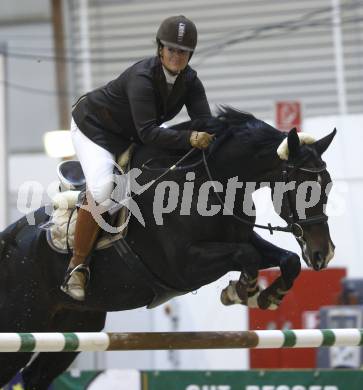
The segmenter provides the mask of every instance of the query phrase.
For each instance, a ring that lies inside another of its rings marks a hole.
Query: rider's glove
[[[214,135],[210,134],[206,132],[201,132],[194,131],[191,133],[190,140],[191,146],[200,149],[204,149],[208,147],[214,138]]]

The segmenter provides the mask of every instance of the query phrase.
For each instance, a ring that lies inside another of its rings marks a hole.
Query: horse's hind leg
[[[27,364],[30,359],[32,354],[23,352],[21,353],[0,353],[0,389],[4,386]]]
[[[25,390],[46,390],[53,381],[57,377],[67,369],[80,352],[69,352],[49,353],[43,352],[38,355],[22,372]],[[61,310],[55,315],[51,331],[64,332],[96,332],[102,330],[105,324],[106,312],[79,312],[67,310]]]

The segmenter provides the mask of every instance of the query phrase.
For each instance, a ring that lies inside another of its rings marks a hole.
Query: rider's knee
[[[88,183],[88,190],[91,194],[95,202],[98,204],[106,205],[105,203],[111,202],[111,195],[114,187],[114,183],[112,182],[105,182],[103,183]]]

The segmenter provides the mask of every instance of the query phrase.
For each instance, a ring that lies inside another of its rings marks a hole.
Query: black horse
[[[309,145],[302,145],[295,129],[287,135],[249,114],[226,108],[216,117],[204,122],[183,124],[183,128],[203,129],[216,135],[216,140],[206,155],[199,151],[194,151],[181,168],[165,173],[163,179],[135,198],[145,221],[145,228],[135,218],[131,218],[125,244],[127,256],[121,256],[117,246],[94,252],[91,258],[91,277],[85,302],[76,302],[59,290],[70,256],[54,252],[47,243],[44,233],[39,227],[48,217],[43,207],[35,212],[35,225],[29,225],[25,216],[0,234],[0,332],[99,331],[103,328],[107,311],[125,310],[150,305],[169,297],[195,290],[218,279],[230,271],[241,271],[241,280],[227,287],[221,297],[224,304],[239,303],[266,308],[275,308],[293,284],[300,271],[300,260],[296,254],[279,248],[262,239],[253,230],[255,216],[245,214],[243,203],[248,202],[253,205],[252,194],[247,192],[244,185],[235,185],[235,203],[230,202],[231,191],[227,191],[232,182],[270,182],[273,196],[278,192],[277,183],[317,183],[322,191],[315,205],[307,209],[303,219],[298,212],[297,189],[292,189],[281,196],[282,207],[276,211],[289,224],[286,230],[294,233],[302,249],[303,257],[307,264],[317,270],[325,268],[333,255],[334,248],[324,212],[331,180],[321,156],[333,139],[335,132]],[[26,389],[46,389],[55,377],[64,371],[74,359],[78,353],[41,353],[22,371]],[[160,168],[179,158],[176,152],[160,159],[160,150],[146,146],[136,150],[133,157],[133,167],[149,167],[137,178],[140,185],[150,182],[164,172]],[[33,353],[0,353],[0,388],[30,361]],[[256,281],[259,269],[280,266],[281,276],[264,291],[259,291]],[[286,138],[285,157],[276,152]],[[155,200],[161,193],[161,202]]]

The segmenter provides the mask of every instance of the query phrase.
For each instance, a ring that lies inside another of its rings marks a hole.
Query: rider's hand
[[[201,132],[194,131],[191,133],[190,140],[191,146],[200,149],[204,149],[208,147],[214,138],[214,135],[210,134],[206,132]]]

